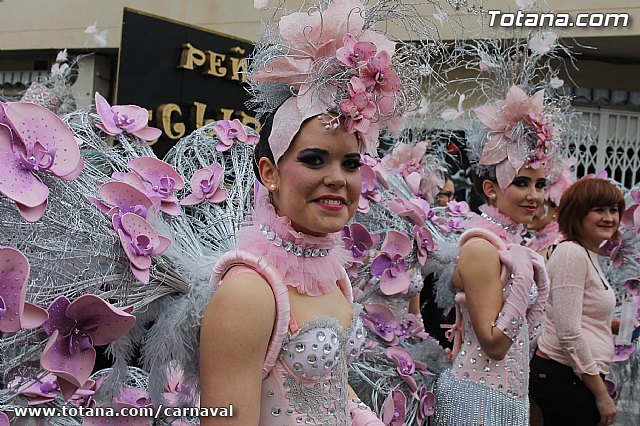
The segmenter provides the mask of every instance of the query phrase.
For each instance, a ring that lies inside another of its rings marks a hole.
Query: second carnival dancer
[[[234,424],[281,425],[285,424],[382,425],[375,413],[357,399],[347,382],[347,363],[359,355],[365,340],[359,305],[352,303],[351,285],[343,266],[349,258],[339,233],[356,212],[361,189],[361,152],[375,155],[379,130],[397,125],[402,106],[398,100],[420,95],[406,93],[420,86],[404,84],[407,79],[391,64],[396,45],[384,35],[371,29],[376,18],[357,0],[344,0],[281,17],[276,38],[269,31],[255,53],[249,75],[254,104],[259,115],[267,116],[255,154],[256,173],[262,185],[258,185],[253,222],[239,232],[236,247],[225,255],[216,264],[211,282],[218,287],[205,313],[201,333],[201,406],[235,404]],[[202,424],[216,424],[216,418],[205,418]]]
[[[531,221],[537,207],[542,203],[546,184],[544,163],[548,145],[541,143],[534,127],[542,123],[530,121],[534,111],[538,120],[544,120],[543,110],[544,90],[529,96],[521,87],[511,86],[504,100],[495,105],[487,104],[473,111],[486,130],[469,137],[470,158],[475,164],[478,178],[474,185],[487,204],[480,206],[481,214],[471,219],[467,225],[468,230],[461,236],[459,257],[452,281],[456,296],[455,357],[451,368],[441,375],[436,386],[436,405],[435,420],[437,425],[529,425],[528,381],[529,363],[529,335],[541,321],[548,292],[548,283],[543,258],[532,250],[522,246],[523,225]],[[502,121],[515,131],[509,133],[496,131],[494,123]],[[529,305],[533,282],[538,294],[534,303]]]

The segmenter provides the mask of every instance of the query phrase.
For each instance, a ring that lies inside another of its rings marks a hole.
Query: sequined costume
[[[243,229],[238,236],[238,245],[243,249],[235,249],[223,255],[215,266],[211,281],[215,285],[223,285],[228,270],[233,269],[229,274],[248,271],[258,273],[268,282],[274,294],[276,305],[276,319],[264,363],[261,396],[260,425],[270,426],[294,424],[329,425],[351,425],[351,417],[347,409],[348,394],[347,365],[359,356],[364,346],[365,332],[360,316],[361,306],[353,303],[353,318],[350,328],[345,328],[335,317],[319,316],[298,326],[290,308],[287,287],[293,286],[308,293],[322,291],[332,287],[306,274],[305,265],[318,261],[329,270],[328,262],[340,262],[339,246],[322,245],[320,237],[310,237],[293,231],[287,218],[277,217],[265,194],[261,194],[256,205],[256,224]],[[346,299],[352,303],[351,285],[344,269],[337,269],[338,276],[332,281],[339,285]],[[296,271],[307,282],[305,286],[292,283],[293,270],[287,267],[295,263],[298,267]],[[290,261],[275,261],[274,253],[285,257]],[[304,243],[292,237],[291,232],[304,239]]]
[[[526,321],[518,330],[511,346],[502,361],[490,359],[483,350],[474,332],[465,302],[464,292],[460,291],[455,296],[457,315],[456,329],[458,334],[454,350],[457,354],[450,369],[441,374],[437,382],[435,391],[436,397],[435,425],[517,425],[527,426],[529,422],[528,381],[529,361],[529,331]],[[509,233],[497,226],[499,222],[490,220],[499,212],[495,211],[486,220],[477,218],[476,225],[486,225],[481,228],[470,228],[461,238],[461,245],[471,238],[479,237],[488,240],[499,250],[506,250],[506,243],[514,243],[521,238],[519,232]],[[510,275],[503,266],[501,273],[504,297],[508,294],[511,282]],[[511,228],[517,231],[522,225]],[[500,221],[507,221],[503,215]]]

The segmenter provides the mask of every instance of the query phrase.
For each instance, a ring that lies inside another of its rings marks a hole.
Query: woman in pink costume
[[[607,391],[603,378],[607,374],[614,355],[613,328],[619,324],[612,322],[612,316],[616,303],[616,295],[600,267],[597,256],[598,249],[603,242],[616,236],[625,203],[623,194],[607,180],[586,178],[579,181],[567,189],[562,197],[558,215],[559,229],[567,239],[559,244],[550,257],[548,267],[551,289],[543,330],[538,340],[538,348],[531,364],[531,396],[543,411],[544,424],[549,426],[570,424],[591,425],[610,425],[614,423],[616,415],[615,403]]]
[[[238,233],[236,247],[221,257],[214,269],[211,283],[218,287],[205,313],[201,333],[201,406],[235,405],[233,424],[252,425],[320,424],[325,425],[383,425],[382,421],[354,395],[347,382],[347,364],[361,353],[365,339],[359,305],[353,303],[351,285],[344,267],[352,254],[345,249],[340,232],[357,211],[362,186],[361,153],[375,155],[379,131],[384,127],[397,128],[402,105],[396,100],[408,98],[406,91],[420,88],[406,86],[391,60],[396,44],[373,29],[374,18],[359,0],[341,0],[284,15],[278,23],[279,35],[267,27],[265,41],[257,46],[249,72],[253,107],[265,119],[255,151],[254,168],[261,185],[256,185],[253,221]],[[203,424],[215,424],[216,418],[202,419]]]
[[[542,203],[546,184],[545,169],[541,165],[548,151],[537,142],[539,137],[526,131],[535,125],[529,122],[532,110],[543,111],[544,90],[530,96],[519,86],[511,86],[504,101],[476,108],[473,112],[489,132],[469,140],[470,158],[476,160],[476,190],[487,202],[479,208],[482,213],[471,218],[459,242],[459,257],[452,281],[455,292],[456,317],[453,367],[441,374],[436,386],[436,408],[435,419],[437,425],[529,425],[528,383],[529,339],[542,316],[548,289],[544,260],[532,250],[522,246],[524,226],[532,220],[536,208]],[[533,282],[538,289],[534,304],[530,303]],[[504,131],[507,127],[525,129],[522,133]],[[495,127],[502,120],[503,127]]]

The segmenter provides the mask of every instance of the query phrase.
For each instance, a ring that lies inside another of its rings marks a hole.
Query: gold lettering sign
[[[207,58],[206,57],[204,52],[196,48],[189,43],[184,43],[182,46],[182,50],[180,62],[178,68],[193,70],[195,67],[199,67],[205,64]]]
[[[157,125],[170,139],[175,140],[179,139],[185,135],[186,129],[185,124],[180,122],[172,123],[172,116],[175,112],[178,117],[182,117],[182,112],[179,106],[174,103],[169,103],[167,104],[163,104],[158,107],[156,117],[156,121]]]
[[[203,67],[202,73],[213,77],[224,78],[241,83],[245,81],[245,77],[248,66],[247,58],[232,55],[243,55],[246,51],[239,46],[234,47],[229,50],[230,55],[220,53],[209,50],[199,50],[190,43],[183,43],[180,61],[178,68],[191,70],[195,70],[196,67]]]

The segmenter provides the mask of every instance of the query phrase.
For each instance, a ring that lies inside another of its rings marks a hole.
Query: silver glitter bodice
[[[330,317],[319,317],[304,323],[298,331],[287,336],[283,343],[279,358],[269,375],[263,381],[260,426],[305,425],[351,425],[351,419],[347,409],[348,393],[347,364],[359,356],[363,348],[366,335],[362,322],[359,316],[362,307],[354,303],[354,319],[350,328],[344,328],[337,319]]]

